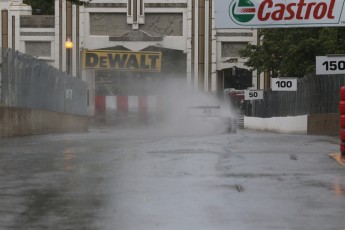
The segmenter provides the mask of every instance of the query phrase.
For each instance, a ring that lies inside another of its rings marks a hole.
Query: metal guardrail
[[[87,84],[82,81],[64,73],[46,63],[45,61],[37,59],[29,55],[17,52],[10,49],[2,51],[0,76],[1,88],[0,106],[18,107],[25,108],[31,108],[59,112],[80,115],[87,115]]]
[[[310,76],[298,79],[297,83],[298,85],[298,91],[292,92],[286,92],[268,91],[264,92],[264,100],[246,101],[242,108],[246,116],[260,117],[265,118],[270,117],[289,116],[293,116],[313,114],[338,113],[339,95],[339,91],[341,86],[345,85],[345,75],[328,75],[326,76]]]

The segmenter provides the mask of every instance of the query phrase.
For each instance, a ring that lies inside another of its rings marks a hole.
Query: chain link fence
[[[8,49],[2,51],[0,77],[1,81],[1,91],[0,106],[4,106],[36,109],[87,116],[87,84],[84,82],[56,69],[42,60],[39,60],[29,55]]]
[[[297,78],[298,91],[288,92],[268,91],[264,92],[264,100],[245,101],[242,108],[246,116],[260,117],[263,118],[274,117],[293,116],[315,114],[338,113],[340,87],[345,85],[345,75],[329,75],[325,76],[310,76],[298,79]]]

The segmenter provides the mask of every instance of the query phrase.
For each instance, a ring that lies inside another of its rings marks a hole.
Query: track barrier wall
[[[87,85],[86,83],[51,66],[44,61],[35,58],[29,55],[8,49],[1,49],[0,70],[0,137],[8,137],[26,135],[76,131],[83,131],[87,130],[88,119],[87,108]]]
[[[49,111],[25,108],[4,107],[0,107],[0,137],[9,137],[29,135],[44,134],[64,132],[83,132],[87,131],[88,125],[88,117]]]

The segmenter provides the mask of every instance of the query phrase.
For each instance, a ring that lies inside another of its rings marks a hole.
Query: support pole
[[[6,55],[7,55],[8,45],[8,10],[2,10],[1,13],[2,22],[1,27],[2,35],[1,33],[2,38],[1,49],[1,77],[1,105],[5,105],[6,104],[6,100],[5,99],[8,94],[8,63]]]

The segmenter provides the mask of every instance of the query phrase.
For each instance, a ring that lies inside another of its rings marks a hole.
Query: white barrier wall
[[[117,109],[117,96],[106,96],[105,99],[105,110],[108,111],[116,111]],[[128,111],[133,112],[138,112],[139,114],[139,96],[128,96]],[[156,96],[154,96],[150,95],[152,96],[147,96],[147,106],[148,112],[154,112],[156,109],[157,100]]]
[[[249,117],[245,116],[244,119],[244,128],[249,129],[253,129],[263,131],[271,131],[281,133],[292,133],[307,134],[308,115],[302,115],[304,116],[286,117],[277,117],[267,118]]]

